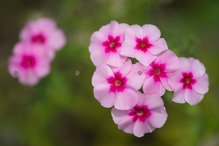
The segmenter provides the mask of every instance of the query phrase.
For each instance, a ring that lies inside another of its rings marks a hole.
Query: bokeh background
[[[147,146],[145,145],[156,146],[164,145],[173,146],[219,146],[219,56],[219,0],[0,0],[0,146]],[[160,129],[155,130],[152,134],[148,134],[139,139],[131,135],[126,134],[119,130],[112,120],[109,109],[102,108],[98,102],[94,99],[92,89],[91,78],[95,68],[90,60],[88,49],[90,35],[102,26],[110,22],[112,19],[130,24],[138,24],[142,25],[148,23],[155,24],[161,29],[163,37],[167,40],[169,48],[175,51],[178,56],[193,56],[199,59],[205,64],[210,80],[210,89],[201,103],[193,107],[186,104],[182,105],[171,102],[172,93],[168,93],[163,97],[169,116],[165,125]],[[11,54],[13,46],[18,40],[19,31],[27,21],[39,17],[50,17],[56,20],[59,26],[65,33],[68,41],[65,47],[58,53],[52,65],[52,69],[50,75],[40,81],[40,83],[34,87],[29,87],[21,85],[18,81],[10,76],[7,70],[7,63],[8,59]]]

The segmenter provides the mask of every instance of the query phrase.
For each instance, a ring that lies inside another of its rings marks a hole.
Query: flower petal
[[[161,33],[159,29],[154,25],[148,24],[143,25],[142,27],[144,31],[144,33],[148,38],[150,42],[153,42],[159,39],[161,35]]]
[[[146,69],[146,67],[141,64],[138,61],[137,63],[133,65],[133,67],[129,73],[127,75],[128,80],[127,81],[127,86],[131,87],[136,90],[139,90],[143,85],[144,81],[146,77],[145,71]]]
[[[153,132],[155,128],[150,125],[150,124],[146,122],[136,121],[134,125],[133,132],[133,134],[137,137],[143,137],[145,133],[149,133]]]
[[[142,51],[138,51],[138,53],[136,55],[136,59],[141,63],[146,66],[148,66],[158,57],[151,54],[148,52],[146,52],[146,53]]]
[[[191,69],[193,74],[195,78],[201,77],[205,72],[205,67],[199,60],[192,58],[188,58],[188,61],[190,64]]]
[[[116,124],[120,124],[118,123],[121,121],[122,117],[126,116],[128,112],[126,111],[128,110],[118,110],[114,108],[111,110],[111,113],[113,120]]]
[[[112,66],[115,67],[119,67],[125,62],[126,58],[127,57],[122,56],[117,53],[111,53],[108,58],[107,63],[107,64]]]
[[[196,83],[193,85],[193,89],[198,93],[200,94],[204,94],[208,92],[209,88],[208,74],[207,76],[206,72],[204,75],[196,79]]]
[[[143,90],[145,94],[150,94],[157,93],[161,96],[165,93],[165,89],[161,83],[160,82],[156,82],[155,84],[155,82],[153,78],[154,77],[149,77],[151,78],[146,79],[143,85]]]
[[[160,38],[160,39],[152,43],[152,48],[151,46],[148,50],[151,54],[156,55],[157,55],[163,52],[164,51],[168,50],[168,47],[166,41],[162,38]]]
[[[139,98],[139,94],[138,92],[131,89],[127,89],[122,92],[119,92],[116,97],[114,105],[116,109],[123,110],[127,110],[133,108],[137,103]]]
[[[167,119],[168,115],[167,115],[165,107],[164,107],[160,108],[160,109],[156,111],[152,111],[151,113],[152,115],[150,116],[148,120],[149,122],[153,127],[160,128],[164,125]]]
[[[192,90],[186,90],[185,99],[190,105],[195,105],[201,101],[203,99],[204,95],[205,94],[199,94],[196,92]]]
[[[180,89],[175,92],[174,93],[172,101],[176,102],[177,103],[185,103],[186,102],[185,99],[185,90],[181,88],[182,89]]]

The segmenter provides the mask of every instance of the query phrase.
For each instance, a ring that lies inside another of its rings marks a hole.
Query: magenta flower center
[[[140,50],[144,52],[148,52],[147,51],[151,46],[152,48],[152,46],[151,42],[150,44],[148,39],[146,36],[144,39],[136,38],[136,44],[137,42],[135,49]]]
[[[113,76],[108,78],[107,80],[110,85],[110,92],[121,92],[125,90],[126,86],[127,78],[122,76],[122,74],[118,72],[113,74],[115,75]]]
[[[120,40],[120,36],[112,37],[114,36],[109,35],[108,38],[109,39],[102,43],[102,44],[104,48],[106,53],[112,52],[116,53],[114,52],[117,52],[117,48],[121,47],[122,42],[121,44]]]
[[[183,89],[192,89],[192,85],[196,83],[196,81],[193,77],[193,75],[190,71],[189,73],[182,73],[182,79],[180,80],[182,84],[183,82]]]
[[[46,39],[44,35],[40,33],[41,34],[34,35],[31,39],[32,43],[43,44],[45,43]]]
[[[152,63],[151,66],[152,67],[148,72],[149,75],[152,76],[153,76],[155,82],[161,81],[160,80],[160,78],[166,78],[167,76],[166,72],[165,71],[165,64],[162,64]]]
[[[130,110],[128,114],[130,115],[128,116],[132,116],[134,122],[138,120],[142,122],[145,122],[152,114],[147,105],[143,105],[139,106],[141,105],[137,105],[132,109]]]
[[[36,64],[36,58],[32,55],[24,55],[22,58],[21,62],[21,66],[26,69],[34,68]]]

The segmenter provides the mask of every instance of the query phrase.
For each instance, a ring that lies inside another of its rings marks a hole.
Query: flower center
[[[142,39],[138,38],[136,38],[136,45],[135,49],[140,50],[144,52],[147,52],[148,49],[152,47],[152,45],[149,41],[147,37],[146,37]]]
[[[142,122],[145,122],[152,114],[147,105],[137,105],[132,109],[130,110],[128,114],[130,115],[128,116],[132,116],[134,122],[138,120]]]
[[[115,86],[117,86],[117,87],[121,85],[121,81],[120,80],[116,80],[115,82]]]
[[[153,76],[154,77],[154,81],[156,82],[160,81],[160,78],[166,78],[167,76],[166,72],[165,71],[165,64],[152,63],[151,66],[151,68],[148,72],[149,76]]]
[[[36,58],[34,56],[30,55],[24,55],[22,58],[21,62],[21,66],[26,69],[33,68],[35,67],[36,63]]]
[[[126,86],[127,78],[122,76],[123,75],[119,72],[117,72],[113,74],[115,75],[110,77],[107,79],[107,80],[110,85],[110,92],[121,92],[125,90],[126,88]]]
[[[192,85],[195,84],[196,80],[193,78],[193,74],[190,72],[188,73],[182,73],[182,77],[181,82],[183,85],[183,89],[192,89]]]
[[[110,48],[115,48],[116,44],[115,42],[111,42],[110,44]]]
[[[117,52],[117,48],[121,47],[122,42],[121,44],[120,40],[120,36],[112,37],[114,36],[109,35],[108,37],[108,41],[107,39],[106,41],[102,43],[102,45],[104,48],[106,53],[112,52],[116,53],[114,52]]]
[[[31,40],[33,42],[31,43],[44,44],[46,40],[44,35],[40,33],[41,34],[34,35]]]

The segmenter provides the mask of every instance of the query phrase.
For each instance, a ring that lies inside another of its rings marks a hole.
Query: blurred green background
[[[0,109],[0,146],[147,146],[158,146],[162,145],[175,146],[219,146],[219,56],[219,0],[0,0]],[[109,109],[104,108],[94,99],[92,89],[91,78],[95,68],[90,60],[88,49],[90,35],[102,26],[110,22],[112,19],[130,24],[138,24],[142,25],[148,23],[157,25],[162,30],[162,35],[167,41],[170,49],[174,50],[178,56],[193,56],[199,59],[205,64],[210,80],[210,90],[201,103],[193,107],[186,104],[182,105],[171,102],[172,93],[168,93],[163,97],[169,116],[165,125],[160,129],[155,130],[152,134],[148,134],[139,139],[131,135],[126,134],[119,130],[112,120]],[[64,30],[68,41],[66,45],[57,55],[55,60],[52,64],[52,70],[49,76],[41,80],[37,86],[33,87],[24,86],[10,76],[7,70],[7,64],[8,58],[11,54],[13,46],[18,40],[18,35],[20,30],[29,19],[41,17],[50,17],[56,20],[60,28]]]

